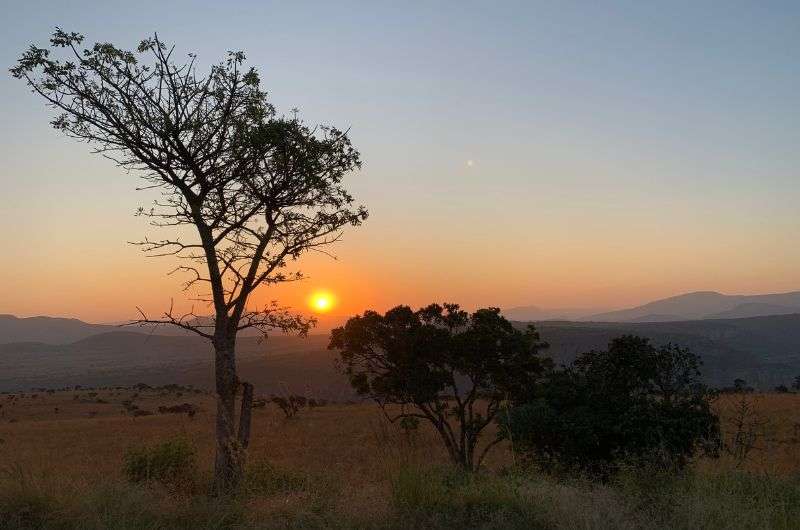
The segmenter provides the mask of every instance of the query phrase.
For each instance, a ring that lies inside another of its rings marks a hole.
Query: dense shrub
[[[156,482],[171,488],[189,488],[194,485],[196,472],[196,453],[194,447],[184,438],[179,437],[147,447],[142,447],[129,450],[125,456],[124,467],[125,474],[129,481],[134,483],[145,482]]]
[[[524,394],[514,397],[515,402],[509,413],[499,417],[501,435],[511,438],[515,450],[546,468],[571,468],[606,477],[622,464],[638,466],[660,465],[679,468],[685,465],[701,443],[709,443],[712,450],[718,438],[719,421],[709,406],[710,394],[699,381],[699,359],[688,350],[672,345],[655,348],[647,339],[631,336],[623,336],[612,341],[607,351],[594,351],[580,355],[571,366],[552,371],[541,384],[528,388]]]

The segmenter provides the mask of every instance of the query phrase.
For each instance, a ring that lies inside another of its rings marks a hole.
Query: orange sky
[[[455,301],[470,307],[481,305],[515,306],[533,304],[545,307],[623,307],[691,290],[717,290],[729,293],[771,292],[796,289],[800,283],[797,247],[780,244],[791,240],[791,232],[764,239],[757,233],[731,233],[689,218],[666,227],[641,212],[620,213],[593,224],[579,215],[541,230],[515,229],[519,220],[500,218],[478,229],[461,226],[455,218],[423,230],[409,231],[409,224],[397,224],[377,210],[362,228],[348,230],[336,249],[338,260],[315,254],[300,260],[310,278],[302,282],[258,292],[253,301],[275,300],[305,310],[309,294],[321,288],[336,294],[338,304],[331,313],[349,315],[367,308],[385,309],[400,302],[417,306],[433,301]],[[27,233],[10,251],[10,258],[2,261],[1,311],[22,315],[44,314],[77,317],[91,321],[116,321],[135,316],[136,304],[152,311],[167,308],[173,295],[178,305],[184,297],[177,277],[167,276],[170,260],[147,258],[124,242],[148,231],[129,215],[126,209],[116,218],[88,210],[78,238],[68,227],[55,224],[37,234],[21,225],[16,228]],[[127,227],[119,233],[104,226],[112,221]]]
[[[764,10],[757,4],[720,7],[696,3],[667,9],[652,3],[559,5],[555,8],[523,3],[502,10],[488,3],[457,7],[437,2],[416,8],[376,2],[343,9],[338,3],[316,5],[313,17],[299,5],[245,2],[234,12],[218,1],[191,7],[145,1],[125,4],[99,3],[80,11],[67,4],[15,2],[0,22],[0,64],[10,66],[31,42],[44,43],[54,24],[85,33],[89,42],[109,40],[129,49],[154,31],[178,45],[177,53],[196,51],[202,65],[218,61],[228,49],[245,49],[279,111],[300,108],[305,121],[347,128],[364,161],[364,169],[348,178],[345,185],[372,214],[363,227],[346,231],[334,261],[320,255],[305,256],[300,264],[310,280],[256,293],[256,300],[275,300],[304,310],[310,292],[329,288],[340,301],[334,312],[347,315],[367,309],[450,300],[465,305],[619,308],[698,289],[743,294],[800,290],[800,177],[800,77],[796,5]],[[147,258],[125,242],[158,235],[132,213],[151,197],[135,190],[137,179],[50,128],[51,112],[17,80],[0,75],[0,194],[0,312],[25,316],[44,314],[112,322],[134,317],[137,304],[152,312],[181,301],[180,278],[166,276],[172,265],[168,260]],[[302,29],[285,21],[303,20]]]

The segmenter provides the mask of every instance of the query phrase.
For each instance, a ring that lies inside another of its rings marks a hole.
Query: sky
[[[304,256],[300,265],[310,278],[301,283],[260,291],[255,298],[305,309],[309,294],[322,288],[336,295],[336,314],[445,300],[468,306],[621,308],[697,289],[744,294],[800,290],[800,2],[277,2],[255,1],[207,2],[7,2],[0,26],[0,64],[9,68],[30,43],[44,44],[55,25],[131,49],[152,32],[208,63],[219,61],[227,50],[244,50],[279,110],[299,108],[305,121],[347,128],[364,161],[364,169],[347,177],[346,186],[371,212],[364,226],[346,230],[331,259],[320,255]],[[136,305],[155,312],[182,298],[179,277],[167,276],[171,262],[145,257],[127,242],[159,234],[132,213],[148,198],[135,190],[139,181],[48,126],[52,113],[20,81],[0,75],[0,191],[0,314],[69,316],[102,323],[134,317]]]

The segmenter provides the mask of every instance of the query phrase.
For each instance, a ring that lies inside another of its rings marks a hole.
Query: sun
[[[335,304],[335,298],[332,293],[325,291],[315,291],[309,298],[309,305],[312,310],[319,313],[324,313],[330,311]]]

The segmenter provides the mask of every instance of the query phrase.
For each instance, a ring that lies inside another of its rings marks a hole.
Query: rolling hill
[[[730,385],[734,378],[742,378],[758,388],[771,388],[778,384],[788,384],[800,371],[800,314],[735,319],[693,320],[673,322],[577,322],[557,321],[541,322],[537,326],[542,336],[552,346],[544,353],[560,363],[569,363],[580,352],[605,347],[611,339],[622,334],[635,334],[651,338],[657,344],[672,342],[691,348],[703,358],[705,380],[716,387]],[[0,391],[14,391],[35,388],[59,388],[69,386],[127,386],[141,382],[152,385],[176,383],[212,389],[212,353],[209,345],[199,337],[151,335],[112,328],[76,341],[62,344],[28,341],[0,345]],[[265,342],[253,337],[241,337],[238,344],[238,359],[242,379],[252,382],[259,393],[277,392],[287,388],[294,392],[308,391],[330,399],[349,399],[353,396],[345,379],[335,368],[336,353],[327,350],[327,335],[313,335],[305,339],[285,336],[272,336]]]
[[[98,324],[90,324],[77,319],[41,316],[22,318],[3,313],[0,317],[0,343],[23,342],[41,342],[51,344],[60,344],[77,341],[87,337],[115,329],[114,326]]]

